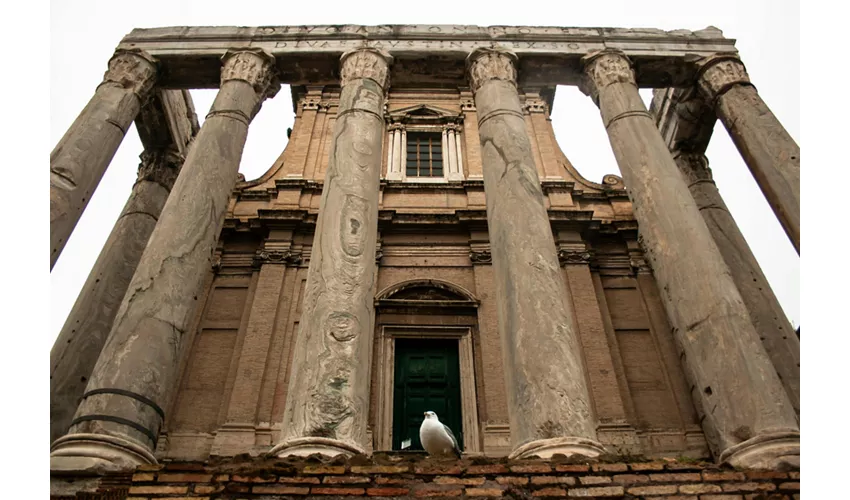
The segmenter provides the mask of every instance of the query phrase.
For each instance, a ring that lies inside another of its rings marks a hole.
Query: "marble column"
[[[145,52],[137,50],[120,50],[110,59],[104,79],[89,102],[50,154],[50,268],[52,269],[132,122],[151,93],[157,74],[156,62]]]
[[[389,164],[387,168],[387,180],[400,181],[403,179],[403,171],[405,163],[405,156],[403,156],[402,143],[402,139],[403,125],[396,123],[389,125],[390,137],[391,139],[389,143],[390,151],[388,152],[389,158]]]
[[[561,273],[551,228],[516,87],[516,56],[507,50],[479,48],[467,57],[468,73],[477,111],[487,211],[498,313],[498,327],[502,343],[512,445],[511,457],[520,458],[537,455],[545,459],[555,454],[595,456],[605,451],[597,441],[587,382],[574,321],[567,307],[567,289]]]
[[[142,154],[138,177],[130,196],[89,275],[51,350],[50,393],[50,429],[51,442],[65,434],[82,397],[95,364],[105,343],[117,311],[122,301],[150,236],[156,224],[183,162],[183,157],[174,150],[146,151]]]
[[[718,461],[742,467],[777,467],[783,462],[799,464],[799,427],[793,407],[754,328],[743,300],[690,192],[639,94],[631,61],[620,51],[608,50],[586,56],[583,61],[586,78],[582,87],[598,105],[640,227],[640,240],[652,265],[692,389],[692,396],[700,413],[706,438]]]
[[[373,49],[357,49],[341,56],[341,92],[339,109],[312,249],[302,313],[292,361],[292,373],[299,374],[290,379],[282,426],[281,440],[269,453],[276,456],[323,454],[331,456],[361,454],[370,448],[367,437],[367,431],[374,321],[375,268],[379,183],[382,145],[385,129],[383,106],[392,58],[386,53]]]
[[[701,61],[698,82],[700,91],[714,108],[719,119],[724,125],[798,253],[800,252],[800,148],[764,102],[750,81],[743,64],[736,55],[717,55]]]
[[[153,452],[164,417],[163,407],[177,384],[178,358],[207,275],[230,195],[235,183],[249,124],[265,98],[273,95],[280,87],[275,78],[274,58],[260,49],[229,50],[222,59],[221,86],[210,111],[190,150],[132,279],[68,433],[54,442],[51,448],[51,469],[100,472],[112,469],[131,469],[142,463],[156,463]]]
[[[689,189],[716,244],[747,307],[752,321],[797,413],[800,411],[800,345],[794,331],[751,250],[714,183],[708,160],[702,153],[675,151],[673,155],[677,166],[688,184]]]

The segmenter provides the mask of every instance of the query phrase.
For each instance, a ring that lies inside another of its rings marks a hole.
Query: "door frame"
[[[378,406],[374,450],[392,450],[393,434],[393,412],[395,364],[395,338],[441,339],[453,339],[458,341],[459,374],[460,380],[461,417],[464,435],[463,446],[465,454],[481,454],[480,433],[477,406],[473,346],[471,328],[467,326],[402,325],[381,325],[376,362],[379,370],[377,380]]]

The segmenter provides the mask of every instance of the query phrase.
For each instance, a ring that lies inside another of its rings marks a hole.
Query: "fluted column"
[[[713,107],[719,119],[724,125],[798,253],[800,252],[800,148],[764,102],[750,81],[743,63],[734,55],[717,55],[702,61],[698,79],[698,88]]]
[[[535,455],[546,458],[555,454],[595,456],[605,451],[597,441],[580,347],[567,304],[567,289],[561,273],[551,228],[516,88],[516,56],[507,50],[482,48],[474,51],[467,59],[469,78],[478,114],[478,124],[497,303],[499,331],[502,343],[513,451],[510,456],[520,458]]]
[[[89,275],[51,350],[50,399],[51,442],[62,436],[68,429],[96,362],[112,326],[115,315],[122,301],[150,236],[156,224],[183,162],[183,156],[172,150],[145,151],[142,155],[137,179],[130,196]]]
[[[724,261],[677,167],[638,92],[630,61],[623,53],[611,50],[589,55],[582,60],[587,77],[583,88],[599,106],[614,154],[629,192],[636,218],[640,226],[640,237],[662,293],[662,299],[674,330],[707,440],[718,461],[745,467],[777,467],[781,462],[799,463],[799,428],[794,410],[751,321],[747,309]]]
[[[702,153],[673,152],[676,164],[688,184],[689,189],[726,264],[748,310],[752,321],[797,413],[800,411],[800,347],[799,340],[771,288],[758,263],[714,183],[708,160]]]
[[[385,132],[383,114],[384,93],[388,83],[390,55],[374,49],[360,49],[343,54],[341,61],[341,90],[340,104],[312,249],[302,314],[292,362],[292,372],[283,419],[281,441],[269,454],[280,456],[320,453],[327,455],[347,455],[364,453],[368,449],[367,430],[374,320],[375,266],[379,185],[382,140]]]
[[[121,50],[116,52],[110,60],[103,80],[86,106],[50,154],[50,268],[52,269],[131,124],[150,95],[156,79],[156,62],[145,52],[138,50]]]
[[[274,58],[260,49],[239,49],[225,53],[221,75],[221,86],[209,114],[195,140],[132,279],[68,433],[53,443],[51,453],[51,470],[87,470],[130,469],[141,463],[156,463],[153,452],[164,417],[163,408],[176,384],[178,358],[186,332],[196,308],[237,173],[250,122],[258,111],[263,100],[280,88],[274,77]]]

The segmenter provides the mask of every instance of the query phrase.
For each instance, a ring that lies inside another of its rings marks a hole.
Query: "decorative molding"
[[[144,51],[137,49],[117,49],[108,62],[108,68],[104,75],[102,85],[112,84],[131,91],[136,95],[142,104],[146,103],[157,80],[158,64],[156,60]]]
[[[493,48],[479,47],[471,52],[467,58],[468,75],[472,91],[476,93],[485,82],[492,80],[499,80],[509,82],[516,87],[517,73],[515,65],[518,59],[515,53],[503,48]]]
[[[527,98],[523,106],[523,110],[528,113],[544,113],[544,114],[548,112],[547,105],[545,101],[539,98]]]
[[[630,60],[622,51],[611,49],[606,49],[601,51],[591,53],[581,59],[585,74],[585,77],[579,86],[580,90],[591,98],[598,104],[598,90],[615,83],[628,83],[636,85],[636,77]]]
[[[469,257],[473,264],[492,264],[492,258],[490,250],[471,250],[469,253]]]
[[[272,264],[297,265],[301,263],[302,259],[302,253],[294,253],[288,250],[270,250],[264,249],[262,250],[258,250],[253,261],[253,267],[259,268],[264,264]]]
[[[707,157],[701,153],[690,153],[677,151],[673,153],[674,159],[689,186],[698,182],[713,182],[713,177]]]
[[[346,52],[341,56],[340,63],[341,67],[340,78],[340,83],[343,88],[349,81],[356,79],[367,78],[376,82],[381,88],[386,90],[389,86],[389,66],[393,61],[393,57],[383,50],[372,48],[363,48]]]
[[[475,104],[473,99],[466,98],[462,98],[460,102],[460,106],[461,112],[475,112],[476,110]]]
[[[700,61],[697,82],[698,88],[708,101],[712,104],[725,92],[735,85],[752,85],[744,65],[738,56],[734,54],[717,54]]]
[[[239,80],[247,83],[252,86],[256,93],[264,98],[274,97],[279,90],[281,85],[277,78],[277,71],[274,57],[264,50],[259,48],[241,48],[228,50],[222,58],[221,79],[222,84],[231,80]]]
[[[560,249],[558,252],[558,258],[561,266],[570,265],[589,265],[595,253],[591,250],[580,250]]]
[[[140,155],[141,162],[138,168],[137,182],[148,181],[158,183],[170,191],[179,174],[181,168],[185,159],[183,155],[172,149],[167,149],[150,151],[150,150],[143,151]]]
[[[621,190],[625,189],[624,180],[619,176],[612,174],[608,174],[603,177],[602,185],[607,189],[616,190]]]

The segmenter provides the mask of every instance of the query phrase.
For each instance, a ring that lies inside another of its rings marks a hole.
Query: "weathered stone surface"
[[[516,88],[514,63],[516,56],[507,52],[484,49],[470,55],[470,76],[477,112],[487,206],[487,215],[498,304],[498,326],[502,342],[505,376],[507,381],[513,455],[535,454],[544,457],[554,453],[595,455],[603,450],[597,442],[586,381],[574,324],[566,305],[567,290],[561,274],[553,238]]]
[[[715,242],[748,309],[751,319],[796,411],[800,412],[800,350],[799,341],[750,248],[727,207],[714,182],[705,153],[716,119],[713,110],[707,106],[702,96],[692,91],[667,89],[656,91],[652,108],[656,122]]]
[[[177,362],[185,334],[201,293],[229,197],[234,184],[250,121],[264,98],[275,93],[278,87],[274,82],[259,90],[245,81],[251,76],[240,72],[246,57],[268,72],[274,71],[271,57],[252,48],[226,54],[223,61],[221,88],[186,160],[183,168],[138,265],[87,387],[87,391],[104,391],[89,396],[81,402],[68,435],[54,442],[51,453],[52,470],[124,468],[155,460],[151,452],[162,424],[162,409],[176,384]]]
[[[800,253],[800,148],[763,101],[752,84],[741,61],[735,55],[718,55],[701,62],[698,84],[700,90],[714,107],[718,117],[726,128],[796,250]]]
[[[375,253],[377,237],[378,191],[382,157],[384,88],[390,57],[375,50],[364,50],[345,54],[341,58],[343,85],[339,109],[312,250],[303,308],[291,369],[299,375],[290,379],[281,441],[271,452],[281,456],[319,451],[330,455],[362,452],[369,447],[366,431],[368,413],[371,359],[373,345],[375,277]]]
[[[707,56],[719,52],[735,52],[734,40],[724,38],[720,30],[710,27],[699,31],[677,30],[514,26],[426,25],[387,25],[369,26],[347,25],[313,26],[213,27],[170,27],[134,30],[123,39],[119,47],[138,47],[163,58],[165,83],[170,87],[181,88],[216,87],[217,80],[213,59],[236,44],[262,48],[273,55],[292,63],[281,66],[282,80],[292,85],[325,83],[336,84],[334,74],[339,56],[344,52],[366,47],[388,51],[397,60],[391,69],[393,82],[402,83],[460,83],[465,79],[464,58],[478,47],[500,46],[515,51],[520,58],[518,69],[520,85],[526,87],[562,84],[576,85],[582,76],[578,60],[587,53],[610,47],[622,50],[641,64],[640,85],[651,88],[686,85],[695,78],[697,67],[693,56]],[[438,57],[422,58],[424,52]]]
[[[182,156],[174,152],[144,152],[139,170],[139,179],[134,185],[130,196],[88,277],[51,350],[50,392],[51,424],[51,443],[67,431],[84,391],[91,373],[106,340],[121,302],[183,162]]]
[[[694,400],[703,418],[703,428],[710,447],[720,459],[741,465],[775,465],[781,461],[799,461],[799,429],[794,410],[750,320],[747,309],[724,261],[659,132],[639,96],[628,58],[619,51],[606,51],[589,56],[584,62],[588,78],[585,91],[596,96],[614,153],[629,191],[643,244],[662,292],[662,298],[681,350],[685,368],[693,387]]]
[[[109,68],[94,95],[51,153],[50,157],[51,269],[54,265],[129,127],[149,95],[157,74],[156,63],[148,54],[136,49],[118,50],[109,62]]]

